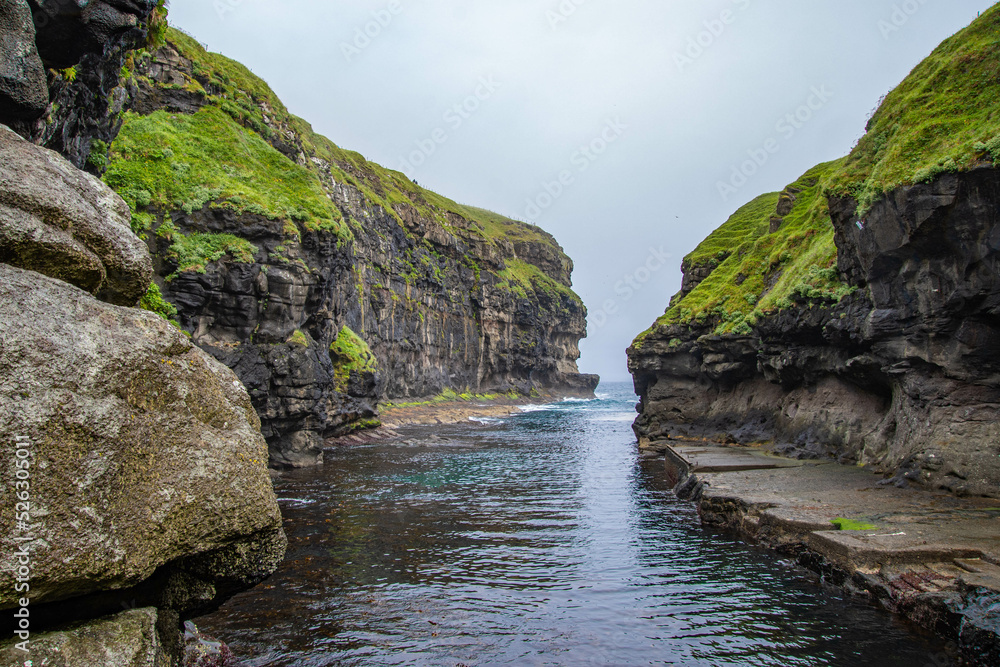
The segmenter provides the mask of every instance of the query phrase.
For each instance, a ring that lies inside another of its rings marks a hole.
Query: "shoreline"
[[[819,575],[822,581],[875,604],[948,641],[970,666],[1000,665],[1000,501],[987,498],[959,498],[946,493],[894,486],[871,471],[827,461],[803,461],[781,458],[759,448],[675,440],[645,448],[645,457],[662,457],[678,498],[696,503],[703,526],[727,529],[749,541],[795,559],[797,564]]]
[[[545,394],[535,397],[522,397],[514,398],[505,396],[489,399],[474,398],[467,400],[453,400],[386,407],[380,411],[381,426],[362,430],[338,437],[326,439],[326,447],[346,446],[376,442],[397,436],[397,429],[417,425],[444,425],[468,423],[483,419],[501,419],[522,413],[521,407],[556,403],[572,398],[583,398],[596,401],[596,396],[585,397],[551,394]]]

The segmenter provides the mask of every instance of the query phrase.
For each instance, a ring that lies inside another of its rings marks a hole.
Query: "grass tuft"
[[[878,527],[869,523],[843,518],[837,518],[830,521],[838,530],[849,531],[859,531],[874,530]]]
[[[185,235],[175,232],[172,236],[173,241],[167,256],[177,261],[178,270],[165,279],[171,280],[180,273],[189,272],[205,273],[207,265],[228,255],[237,263],[252,263],[259,249],[246,240],[231,234],[195,233]]]
[[[794,193],[795,201],[776,232],[769,233],[771,219],[776,216],[779,193],[763,195],[744,206],[684,259],[686,270],[698,266],[712,266],[712,273],[684,298],[674,301],[666,313],[634,342],[638,349],[655,329],[676,324],[712,326],[716,335],[749,335],[756,320],[803,303],[827,305],[837,302],[855,290],[840,280],[836,268],[837,253],[825,190],[830,178],[841,165],[841,160],[815,166],[787,188],[785,193]]]

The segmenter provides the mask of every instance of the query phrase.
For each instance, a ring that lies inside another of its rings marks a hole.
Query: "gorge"
[[[1000,10],[996,5],[943,43],[882,101],[850,156],[816,166],[780,192],[762,195],[741,208],[683,260],[683,284],[663,316],[633,342],[627,353],[639,402],[633,430],[649,456],[664,455],[678,495],[696,502],[703,525],[723,527],[787,555],[832,582],[953,640],[971,664],[993,664],[998,658],[996,519],[989,499],[1000,497],[1000,397],[996,361],[1000,347],[1000,275],[998,271],[1000,179],[995,98]]]
[[[1000,4],[944,43],[881,102],[851,155],[812,167],[793,183],[744,205],[684,259],[681,291],[626,353],[632,384],[604,382],[577,367],[588,311],[573,284],[574,262],[553,235],[538,226],[444,197],[329,140],[292,112],[260,76],[168,23],[166,0],[0,0],[0,449],[4,450],[0,545],[0,663],[21,666],[210,667],[353,664],[645,664],[996,664],[1000,659],[1000,425],[1000,113]],[[571,230],[607,256],[621,239],[653,248],[657,268],[669,253],[630,216],[626,193],[599,181],[619,204],[610,216],[587,212]],[[645,163],[614,161],[643,123],[614,116],[580,171],[605,168],[639,176]],[[644,259],[641,287],[606,303],[596,330],[655,289],[654,266]],[[615,72],[616,84],[646,100],[646,60],[633,72]],[[553,114],[545,137],[571,134],[594,119]],[[573,185],[596,182],[556,169],[548,207]],[[576,108],[581,102],[545,80],[535,92]],[[646,149],[658,175],[690,168]],[[545,37],[558,46],[574,43],[570,30]],[[587,43],[588,57],[605,58],[601,40]],[[528,57],[503,39],[503,58]],[[577,259],[580,241],[558,232]],[[540,142],[531,160],[559,150]],[[398,14],[402,43],[412,16]],[[456,47],[424,40],[427,50]]]
[[[167,25],[163,0],[113,0],[86,4],[17,2],[0,5],[0,30],[5,49],[0,104],[0,126],[0,367],[3,377],[0,425],[11,484],[4,486],[1,608],[12,616],[0,654],[13,664],[22,654],[48,665],[172,665],[183,659],[182,621],[209,611],[271,574],[285,553],[285,538],[268,468],[320,464],[324,439],[377,425],[378,403],[387,399],[424,400],[437,395],[592,396],[599,378],[580,374],[576,366],[587,310],[569,285],[573,265],[553,237],[536,227],[446,199],[332,144],[289,113],[260,79]],[[188,649],[217,645],[188,631]]]

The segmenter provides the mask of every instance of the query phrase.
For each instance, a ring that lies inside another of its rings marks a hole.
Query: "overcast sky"
[[[661,314],[680,285],[680,260],[739,206],[762,193],[779,190],[815,164],[845,155],[852,149],[877,101],[942,41],[994,3],[987,0],[426,0],[171,0],[171,21],[216,51],[240,61],[267,81],[292,111],[335,142],[455,200],[533,222],[554,234],[575,262],[574,286],[591,310],[589,338],[583,342],[581,369],[613,380],[628,379],[624,349]],[[753,157],[744,184],[732,172]]]

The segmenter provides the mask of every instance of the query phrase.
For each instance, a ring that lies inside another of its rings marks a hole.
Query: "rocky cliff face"
[[[106,178],[133,206],[135,228],[149,241],[163,295],[177,309],[176,320],[195,343],[235,370],[249,389],[262,420],[274,466],[301,466],[321,462],[323,440],[375,422],[378,400],[429,398],[442,392],[591,394],[598,379],[577,373],[578,342],[585,334],[585,307],[569,286],[572,263],[553,238],[538,228],[449,201],[330,143],[288,112],[265,84],[236,63],[208,52],[186,35],[172,30],[165,46],[138,60],[133,82],[136,92]],[[198,156],[218,166],[185,184],[183,180]]]
[[[154,266],[146,245],[132,232],[129,206],[107,186],[54,152],[37,146],[0,124],[0,445],[2,456],[0,609],[8,620],[0,637],[0,658],[4,664],[163,666],[181,664],[181,620],[207,611],[271,574],[284,555],[285,539],[266,464],[268,450],[248,394],[233,372],[194,345],[186,335],[157,315],[134,307],[149,290]],[[43,144],[49,131],[74,140],[61,146],[71,157],[99,127],[108,128],[105,107],[84,105],[67,112],[48,105],[47,80],[36,76],[41,65],[69,67],[80,57],[105,72],[135,38],[145,38],[154,3],[111,0],[91,3],[0,3],[0,38],[18,48],[3,53],[5,78],[0,85],[0,118]]]
[[[17,0],[9,3],[7,39],[16,38],[10,45],[19,55],[13,76],[0,79],[0,96],[10,95],[11,102],[0,101],[9,125],[27,139],[61,153],[79,168],[100,175],[107,164],[109,146],[121,127],[121,116],[130,92],[121,80],[121,73],[134,49],[159,40],[165,27],[165,12],[163,0],[106,0],[99,2],[80,3],[63,0],[44,2]]]
[[[995,495],[1000,487],[1000,443],[997,421],[1000,398],[996,365],[1000,273],[996,270],[1000,173],[991,167],[943,176],[928,184],[901,188],[877,204],[861,219],[856,213],[858,203],[846,197],[830,201],[840,275],[859,289],[836,303],[799,298],[792,306],[759,318],[746,335],[714,335],[715,325],[669,323],[653,330],[629,350],[629,363],[641,401],[635,431],[644,442],[680,437],[709,437],[744,443],[773,441],[780,451],[873,465],[896,475],[896,481],[911,481],[964,494]]]
[[[686,258],[684,287],[664,316],[629,348],[629,364],[641,402],[634,429],[645,447],[676,437],[708,437],[736,443],[769,443],[782,452],[874,466],[898,484],[916,483],[961,494],[1000,495],[1000,376],[997,372],[1000,292],[998,207],[1000,203],[1000,125],[994,120],[1000,7],[995,7],[939,47],[888,95],[869,123],[867,133],[847,158],[816,167],[781,193],[766,195],[745,206]]]

